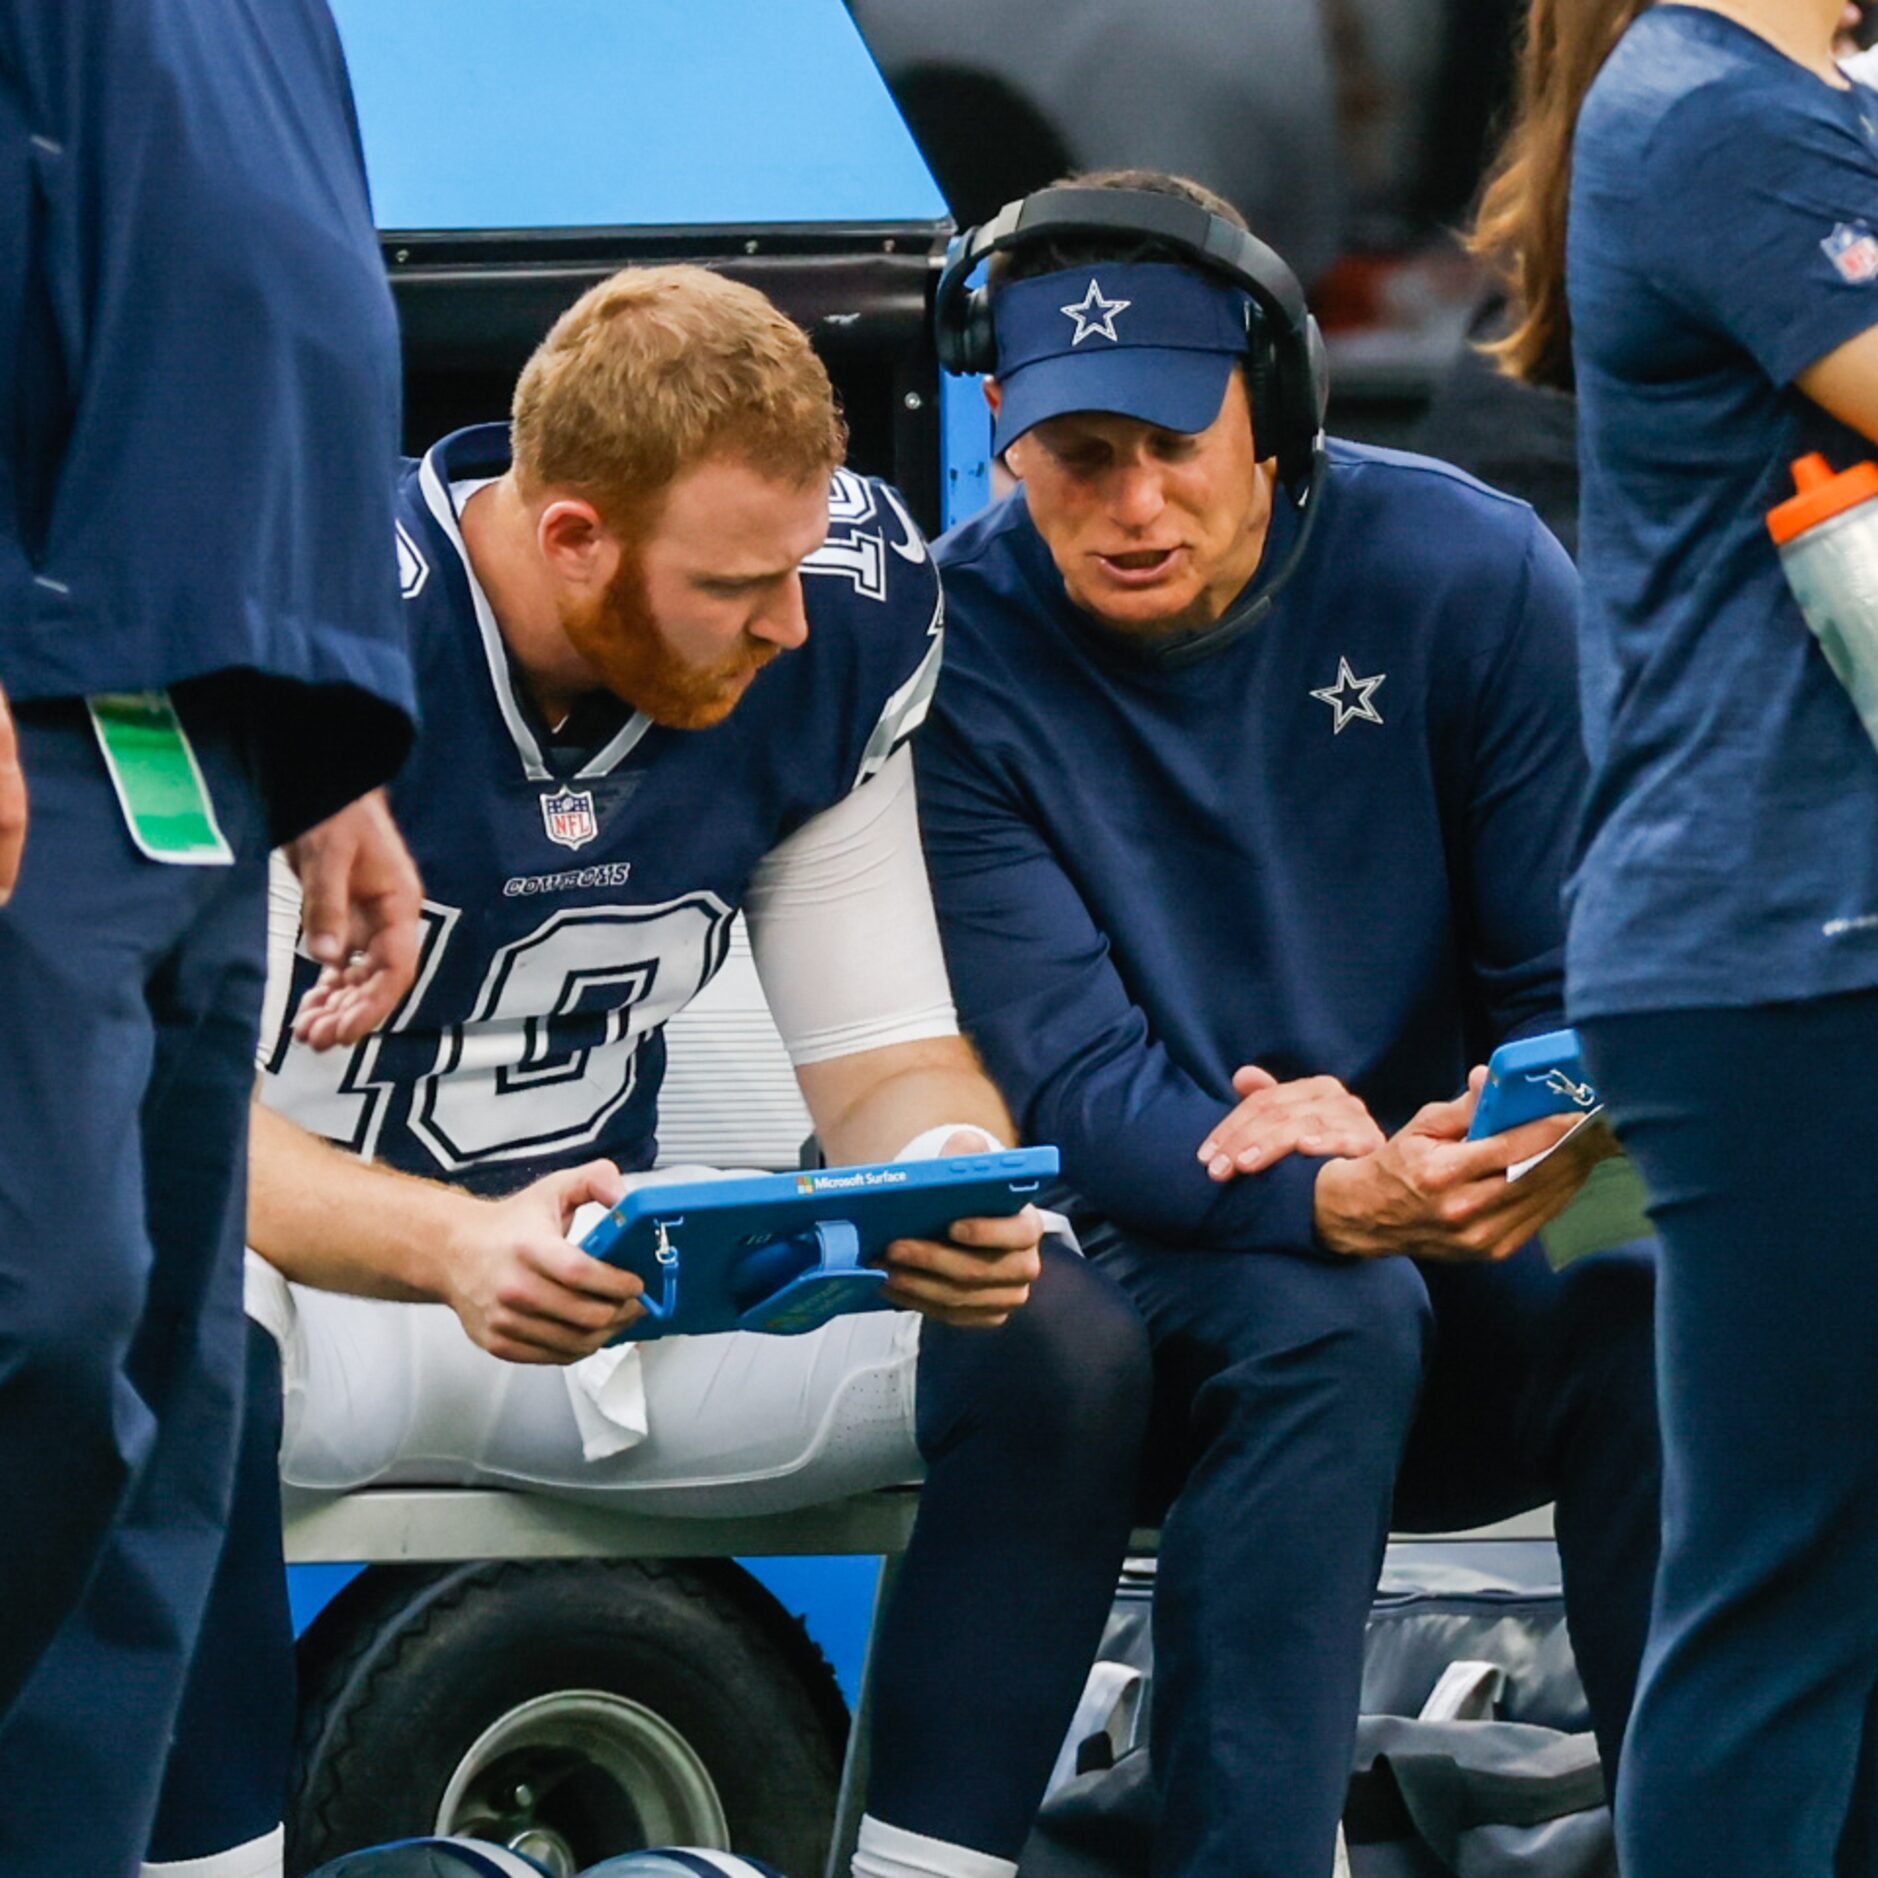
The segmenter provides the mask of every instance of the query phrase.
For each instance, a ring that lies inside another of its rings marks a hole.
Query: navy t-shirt
[[[230,667],[335,688],[310,715],[300,695],[280,708],[279,738],[302,760],[282,763],[283,820],[304,820],[387,773],[407,742],[411,684],[395,576],[392,499],[400,394],[396,319],[378,252],[342,51],[324,0],[187,0],[0,0],[0,348],[10,367],[0,378],[0,682],[18,699],[165,686]]]
[[[1577,128],[1569,241],[1569,284],[1581,418],[1584,705],[1593,779],[1581,856],[1570,886],[1569,1003],[1574,1016],[1786,1000],[1878,985],[1878,756],[1791,597],[1764,519],[1793,488],[1790,463],[1815,449],[1843,468],[1875,451],[1793,387],[1796,376],[1878,321],[1878,94],[1834,88],[1732,21],[1701,9],[1659,4],[1633,25],[1592,88]]]
[[[1526,506],[1430,460],[1337,442],[1309,555],[1269,617],[1243,638],[1188,667],[1160,668],[1112,647],[1073,604],[1019,493],[937,544],[948,599],[948,651],[932,718],[915,749],[928,862],[960,1016],[1029,1137],[1061,1147],[1067,1179],[1101,1213],[1154,1240],[1226,1250],[1311,1249],[1318,1160],[1294,1155],[1268,1171],[1216,1185],[1195,1158],[1200,1142],[1234,1104],[1232,1070],[1254,1061],[1284,1080],[1329,1073],[1356,1091],[1389,1130],[1427,1101],[1452,1097],[1496,1042],[1562,1022],[1560,886],[1583,774],[1575,699],[1575,576],[1566,555]],[[1280,510],[1266,559],[1275,566],[1290,542],[1290,510]]]

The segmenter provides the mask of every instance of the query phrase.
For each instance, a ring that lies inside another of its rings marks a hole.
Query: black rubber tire
[[[347,1850],[432,1830],[440,1802],[467,1750],[493,1722],[526,1701],[565,1689],[607,1690],[650,1708],[683,1736],[712,1776],[737,1851],[763,1858],[790,1874],[820,1873],[832,1824],[847,1729],[846,1708],[822,1653],[760,1585],[729,1561],[579,1561],[372,1568],[345,1589],[302,1639],[300,1723],[288,1817],[288,1871],[300,1874]],[[636,1844],[576,1844],[582,1866]]]

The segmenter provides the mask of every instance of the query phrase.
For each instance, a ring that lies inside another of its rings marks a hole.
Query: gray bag
[[[1351,1878],[1431,1878],[1451,1873],[1463,1878],[1615,1878],[1616,1866],[1602,1770],[1592,1735],[1498,1718],[1507,1673],[1494,1662],[1463,1660],[1452,1663],[1416,1717],[1361,1716],[1345,1826],[1344,1859]]]
[[[1393,1546],[1369,1628],[1357,1746],[1338,1871],[1362,1878],[1613,1878],[1616,1869],[1601,1769],[1565,1631],[1555,1550],[1542,1543]],[[1020,1867],[1020,1878],[1146,1878],[1156,1812],[1148,1764],[1147,1701],[1153,1666],[1148,1624],[1153,1567],[1137,1560],[1124,1576],[1098,1662]]]

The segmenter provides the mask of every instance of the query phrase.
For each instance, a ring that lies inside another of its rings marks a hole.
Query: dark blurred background
[[[1569,548],[1576,547],[1575,411],[1569,397],[1513,385],[1478,348],[1503,330],[1506,306],[1459,243],[1510,112],[1525,0],[1075,0],[846,0],[960,224],[982,220],[1004,202],[1071,170],[1134,164],[1188,173],[1228,197],[1302,275],[1326,334],[1332,361],[1331,428],[1347,437],[1427,451],[1530,500]],[[1843,50],[1870,44],[1878,27],[1878,0],[1848,6]]]
[[[1154,0],[848,0],[850,8],[962,225],[1069,170],[1130,163],[1191,174],[1228,197],[1305,278],[1333,347],[1340,428],[1381,441],[1408,441],[1474,316],[1482,285],[1452,233],[1466,218],[1508,97],[1523,0]]]

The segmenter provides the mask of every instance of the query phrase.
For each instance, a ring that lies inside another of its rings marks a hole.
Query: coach
[[[165,1746],[224,1530],[242,1377],[240,1267],[246,1116],[262,984],[267,850],[296,836],[323,954],[344,984],[318,1040],[330,1042],[400,993],[415,957],[418,880],[379,799],[334,814],[387,777],[409,741],[410,680],[396,592],[388,465],[397,442],[398,355],[339,45],[323,0],[195,0],[187,9],[111,0],[0,2],[0,338],[14,363],[0,391],[0,681],[12,701],[12,736],[0,721],[0,1603],[0,1867],[12,1878],[121,1878],[144,1853]]]
[[[1157,1873],[1282,1878],[1328,1873],[1355,1727],[1364,1625],[1389,1527],[1464,1527],[1556,1500],[1570,1624],[1607,1767],[1614,1769],[1646,1622],[1658,1517],[1647,1255],[1614,1253],[1554,1273],[1532,1236],[1568,1203],[1602,1148],[1583,1134],[1517,1182],[1507,1167],[1557,1141],[1561,1120],[1471,1144],[1469,1071],[1498,1041],[1561,1023],[1559,880],[1581,768],[1573,703],[1573,570],[1530,510],[1435,462],[1322,439],[1323,353],[1294,278],[1223,203],[1190,183],[1140,172],[1091,177],[1016,205],[959,246],[939,292],[941,356],[988,376],[996,444],[1023,487],[941,543],[953,639],[919,773],[927,844],[960,1011],[1030,1137],[1060,1143],[1088,1244],[1148,1319],[1157,1361],[1151,1494],[1166,1516],[1156,1606]],[[988,291],[966,281],[990,257]]]

